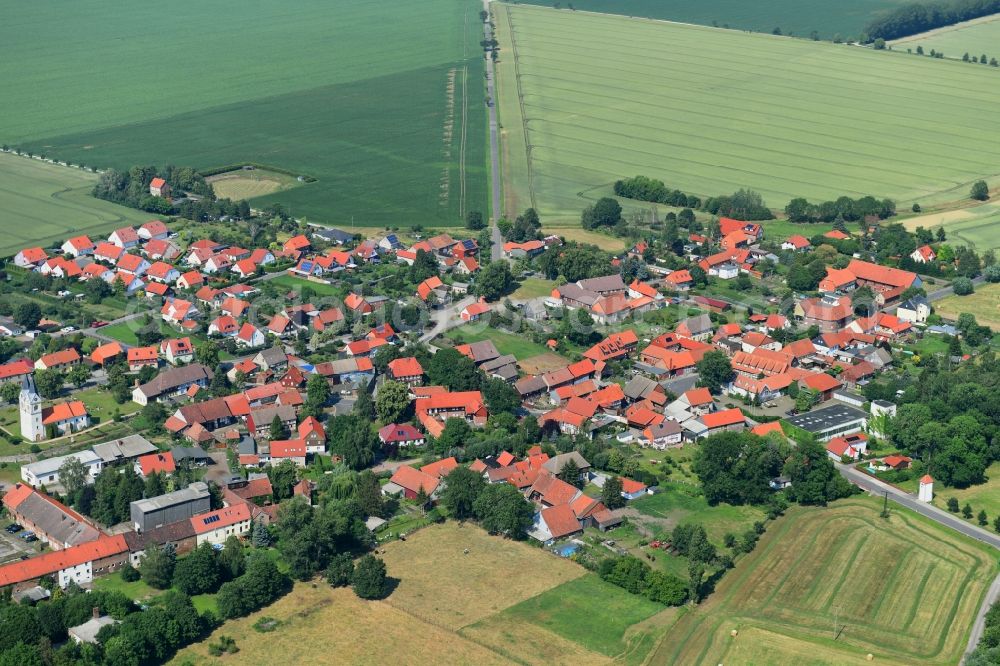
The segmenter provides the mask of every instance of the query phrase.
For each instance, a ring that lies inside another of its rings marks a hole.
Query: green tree
[[[371,395],[368,391],[362,391],[359,395],[355,403],[351,414],[368,422],[374,421],[376,417],[375,405]]]
[[[453,449],[459,448],[464,446],[471,435],[472,431],[468,423],[463,418],[448,418],[445,422],[445,426],[440,435],[434,440],[434,450],[441,454],[447,453]]]
[[[609,197],[602,197],[593,205],[588,207],[583,211],[581,219],[582,226],[586,229],[592,229],[600,227],[613,226],[620,223],[622,210],[620,205],[617,200]]]
[[[714,393],[719,393],[735,376],[729,359],[723,351],[708,351],[696,365],[700,383]]]
[[[977,521],[979,525],[984,527],[989,523],[987,514],[985,510],[981,510],[977,516]]]
[[[497,261],[491,263],[481,270],[476,279],[475,291],[477,295],[488,301],[492,302],[513,291],[516,285],[508,261]]]
[[[336,555],[332,558],[327,568],[326,575],[327,583],[334,587],[344,587],[351,584],[355,570],[354,564],[350,556],[345,553]]]
[[[197,595],[215,591],[220,582],[220,573],[216,554],[211,544],[203,543],[185,557],[181,558],[176,562],[172,578],[174,586],[182,592],[189,595]]]
[[[376,411],[379,421],[384,424],[397,422],[410,405],[409,389],[407,385],[397,381],[386,381],[379,387],[376,399]]]
[[[287,438],[289,434],[289,432],[284,423],[278,414],[275,414],[270,425],[269,434],[271,440],[283,440]]]
[[[59,468],[59,481],[65,490],[68,497],[75,497],[83,488],[87,484],[89,473],[87,468],[78,457],[67,457]]]
[[[243,574],[246,568],[246,558],[243,545],[239,538],[233,535],[226,539],[223,550],[219,552],[217,561],[219,573],[222,581],[234,580]]]
[[[90,368],[82,363],[71,368],[67,374],[68,381],[74,385],[78,389],[83,387],[90,378],[91,374]]]
[[[165,493],[166,491],[166,486],[163,475],[158,472],[152,472],[144,479],[144,497],[149,498],[156,497]]]
[[[687,595],[689,600],[694,603],[700,602],[705,569],[704,564],[694,560],[690,560],[688,567],[688,584]]]
[[[251,529],[251,544],[256,548],[266,548],[271,545],[272,541],[270,532],[265,524],[261,521],[256,521]]]
[[[573,459],[568,459],[556,476],[561,480],[573,486],[579,487],[581,483],[579,467]]]
[[[409,269],[408,274],[409,281],[414,284],[418,284],[426,279],[439,273],[439,265],[433,253],[418,248],[414,260]]]
[[[967,277],[956,277],[952,284],[953,289],[955,294],[961,296],[972,294],[974,290],[974,285],[971,279]]]
[[[209,368],[214,369],[219,365],[219,349],[217,344],[212,341],[204,341],[195,346],[195,357],[196,361]]]
[[[723,502],[736,505],[749,504],[763,504],[771,495],[769,481],[781,471],[784,454],[775,441],[763,440],[749,433],[725,432],[705,438],[696,454],[692,468],[701,481],[706,500],[713,505]]]
[[[962,509],[962,516],[967,519],[971,519],[973,515],[973,510],[970,504],[966,503]]]
[[[499,534],[515,539],[523,538],[525,532],[533,522],[534,508],[514,486],[505,484],[489,484],[480,492],[474,503],[475,513],[484,529],[493,534]]]
[[[15,382],[4,382],[0,387],[0,396],[6,403],[13,403],[18,401],[20,393],[20,385]]]
[[[609,509],[616,509],[624,506],[626,502],[622,494],[622,481],[620,477],[610,477],[606,480],[602,489],[601,498],[604,505]]]
[[[482,214],[480,211],[469,211],[466,217],[466,228],[473,230],[478,230],[486,228],[486,224]]]
[[[293,489],[298,479],[298,467],[292,460],[284,460],[276,465],[272,465],[267,468],[268,477],[271,483],[274,500],[279,502],[293,496]]]
[[[358,560],[351,577],[351,584],[356,595],[361,598],[371,600],[384,598],[388,591],[386,567],[382,560],[368,553]]]
[[[974,182],[970,192],[970,197],[973,199],[983,201],[989,199],[989,188],[986,182],[982,180]]]
[[[356,499],[363,513],[367,516],[371,516],[382,517],[385,510],[384,502],[380,484],[378,479],[371,470],[363,470],[357,477],[354,491]]]
[[[854,487],[838,473],[823,446],[811,438],[803,438],[791,453],[784,465],[784,473],[791,478],[792,486],[785,490],[789,498],[802,504],[817,504],[824,505],[830,501],[848,496],[854,492]]]
[[[375,453],[379,444],[377,435],[371,426],[371,420],[364,418],[356,413],[346,415],[339,415],[330,420],[327,430],[330,447],[333,452],[342,456],[346,465],[352,469],[359,470],[368,466],[373,462]]]
[[[463,391],[476,390],[480,388],[482,376],[473,361],[453,348],[449,347],[440,350],[432,356],[425,368],[429,381],[431,385],[442,385],[453,391]]]
[[[680,606],[687,600],[688,586],[685,581],[676,576],[660,571],[650,571],[646,578],[647,585],[645,594],[650,600],[670,606]]]
[[[36,388],[40,396],[46,399],[56,399],[61,393],[64,382],[64,376],[58,369],[48,369],[36,371],[34,376],[35,380]]]
[[[36,303],[32,301],[24,301],[15,306],[13,313],[13,320],[20,326],[27,330],[35,329],[42,317],[42,312],[40,306]]]
[[[176,560],[176,555],[173,547],[169,545],[159,546],[152,545],[146,549],[138,568],[143,579],[148,585],[157,589],[166,589],[171,586]]]
[[[312,411],[314,415],[318,415],[326,404],[330,396],[330,387],[327,378],[318,373],[311,375],[307,383],[307,405]]]
[[[492,414],[508,413],[513,414],[520,409],[522,402],[519,394],[511,384],[501,379],[494,377],[490,377],[483,380],[482,391],[488,410]]]
[[[947,501],[947,508],[950,512],[954,513],[958,513],[960,510],[959,502],[957,498],[951,496]]]
[[[474,505],[486,485],[485,481],[481,474],[474,472],[466,467],[458,467],[449,473],[446,485],[440,496],[441,503],[448,509],[451,516],[457,519],[462,520],[474,517],[475,513]]]

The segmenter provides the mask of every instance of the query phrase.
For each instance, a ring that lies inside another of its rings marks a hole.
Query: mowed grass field
[[[919,226],[931,229],[942,227],[947,231],[949,243],[958,244],[965,244],[980,251],[991,248],[1000,248],[1000,202],[992,201],[991,202],[959,209],[928,213],[907,218],[902,222],[908,230],[914,230]]]
[[[615,179],[640,174],[660,178],[670,187],[702,196],[728,194],[743,186],[759,190],[770,207],[780,208],[797,195],[816,201],[841,195],[891,197],[903,208],[910,202],[965,198],[972,181],[1000,173],[1000,120],[993,111],[1000,100],[997,72],[960,63],[825,43],[616,16],[502,4],[493,6],[502,50],[499,77],[508,209],[522,209],[533,203],[547,223],[555,219],[578,223],[581,208],[609,193]]]
[[[490,536],[477,527],[450,522],[428,527],[384,546],[383,557],[390,577],[398,583],[388,598],[374,602],[361,601],[348,589],[331,590],[324,582],[298,583],[289,595],[247,618],[227,622],[204,641],[180,652],[171,663],[222,664],[208,654],[208,645],[224,634],[235,638],[240,649],[238,663],[273,664],[277,654],[285,664],[339,663],[382,664],[390,657],[403,664],[609,664],[614,656],[627,653],[641,659],[654,644],[654,627],[667,626],[676,612],[607,584],[578,565],[530,545]],[[275,631],[261,634],[251,627],[262,616],[281,622]]]
[[[703,0],[697,3],[684,0],[575,0],[570,3],[562,2],[563,6],[570,5],[577,10],[634,16],[705,25],[715,25],[770,33],[777,27],[784,33],[806,38],[815,30],[822,39],[832,40],[838,33],[845,39],[857,37],[874,17],[900,4],[903,0],[843,0],[833,3],[822,0],[774,0],[767,2],[747,2],[743,0]],[[522,0],[527,4],[550,6],[554,3],[543,0]]]
[[[90,197],[90,193],[97,178],[96,174],[7,153],[0,153],[0,243],[0,256],[12,255],[24,247],[35,245],[47,247],[55,241],[62,241],[74,235],[86,234],[100,237],[119,227],[131,224],[142,224],[150,219],[152,215]]]
[[[934,303],[934,312],[955,321],[961,313],[970,313],[975,315],[979,323],[990,327],[995,331],[1000,332],[1000,283],[986,284],[977,285],[973,294],[963,296],[953,295]]]
[[[221,198],[227,198],[237,201],[244,199],[252,199],[297,186],[299,182],[291,176],[277,172],[260,169],[247,170],[241,169],[212,176],[207,179],[212,185],[217,196]]]
[[[767,531],[755,550],[724,577],[710,600],[683,616],[664,634],[650,663],[773,664],[863,664],[871,652],[876,664],[954,664],[961,658],[977,607],[997,571],[995,553],[902,509],[893,508],[888,522],[878,516],[882,503],[869,497],[841,501],[826,508],[794,507]]]
[[[932,49],[944,53],[947,58],[961,58],[966,53],[977,58],[984,54],[991,58],[995,57],[1000,61],[1000,15],[991,15],[981,18],[952,25],[893,41],[891,45],[893,49],[904,51],[908,49],[915,51],[917,46],[921,46],[926,54]]]
[[[139,4],[120,6],[110,0],[85,0],[69,4],[48,0],[30,4],[0,0],[0,79],[6,83],[0,102],[0,141],[73,161],[105,167],[171,163],[205,169],[253,162],[316,178],[314,183],[254,198],[255,206],[279,201],[297,216],[336,223],[453,225],[461,223],[467,209],[485,210],[486,171],[481,6],[476,0],[429,0],[419,3],[390,0],[374,3],[326,0],[248,5],[232,0],[207,3],[183,0],[171,5],[171,20],[164,20],[161,7]]]

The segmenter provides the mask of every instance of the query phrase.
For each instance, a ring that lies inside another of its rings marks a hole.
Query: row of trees
[[[640,175],[634,177],[616,181],[614,185],[614,192],[617,196],[654,203],[659,203],[682,208],[699,208],[702,202],[698,197],[690,196],[679,190],[670,190],[662,181]]]
[[[832,201],[826,201],[815,205],[802,198],[794,198],[785,207],[785,212],[790,222],[801,223],[825,222],[830,223],[839,220],[850,222],[862,220],[869,216],[875,216],[882,220],[891,217],[896,213],[895,202],[889,199],[879,200],[871,196],[867,196],[855,199],[846,196],[842,196]]]
[[[949,25],[1000,12],[1000,0],[953,0],[952,2],[914,3],[905,4],[874,19],[865,29],[865,42],[871,42],[877,39],[892,40]]]

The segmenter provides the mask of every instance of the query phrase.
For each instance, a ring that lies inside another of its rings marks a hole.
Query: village
[[[602,255],[576,280],[541,278],[568,255],[593,251],[551,235],[482,248],[480,238],[393,233],[367,238],[333,228],[307,227],[265,247],[242,247],[186,231],[181,236],[161,220],[115,230],[106,240],[77,235],[52,248],[24,247],[7,267],[7,279],[58,304],[72,301],[79,326],[65,325],[28,300],[0,319],[8,348],[0,374],[11,407],[3,422],[6,513],[0,583],[19,596],[46,598],[55,587],[100,585],[100,579],[140,568],[150,549],[187,557],[205,543],[220,551],[232,537],[255,545],[271,543],[289,502],[315,505],[335,487],[338,469],[376,475],[380,496],[363,517],[370,545],[399,539],[456,511],[443,501],[455,470],[516,491],[520,519],[495,531],[533,540],[559,557],[581,558],[587,552],[641,557],[673,576],[689,553],[664,526],[678,523],[676,487],[699,484],[693,461],[701,442],[723,433],[749,433],[788,448],[803,437],[820,443],[830,461],[876,477],[905,473],[915,460],[886,442],[897,396],[865,393],[872,379],[914,362],[913,344],[948,349],[949,364],[970,358],[952,343],[957,329],[935,317],[919,274],[853,256],[841,259],[833,245],[853,238],[841,231],[768,243],[762,224],[721,217],[709,235],[690,233],[681,256],[642,240],[605,263]],[[831,264],[808,295],[775,296],[788,268],[800,265],[821,248]],[[108,477],[138,479],[116,511],[97,512]],[[748,307],[729,296],[750,277],[761,307]],[[125,302],[121,316],[99,322],[87,309]],[[796,480],[779,472],[766,480],[772,493],[788,493]],[[933,479],[925,473],[919,481],[919,501],[933,500]],[[913,250],[913,262],[934,261],[931,245]],[[757,514],[750,511],[743,526],[751,532]],[[114,407],[93,397],[115,395]]]

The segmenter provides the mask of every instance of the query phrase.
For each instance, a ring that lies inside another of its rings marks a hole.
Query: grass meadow
[[[650,659],[650,663],[863,664],[870,652],[878,664],[954,664],[961,658],[977,607],[996,572],[996,558],[986,547],[944,529],[912,513],[893,507],[888,522],[879,517],[880,501],[869,497],[842,501],[825,508],[794,507],[767,531],[755,550],[724,577],[710,600],[684,615],[666,632]]]
[[[670,187],[701,196],[727,194],[746,186],[760,191],[771,208],[780,208],[797,195],[816,201],[841,195],[891,197],[904,209],[911,203],[963,199],[974,180],[1000,173],[1000,140],[1000,121],[992,111],[1000,101],[996,70],[952,62],[833,44],[616,16],[502,4],[494,6],[501,50],[499,103],[503,128],[507,208],[520,210],[534,203],[544,220],[578,223],[581,208],[609,193],[615,179],[640,174],[660,178]]]
[[[974,314],[980,324],[989,326],[996,331],[1000,329],[1000,283],[986,283],[977,285],[973,294],[963,296],[953,295],[934,303],[934,309],[936,313],[953,320],[957,320],[958,316],[963,313],[969,313]]]
[[[0,0],[5,21],[0,26],[0,77],[6,84],[0,103],[0,141],[73,161],[107,167],[173,163],[207,169],[251,162],[314,178],[315,182],[255,198],[255,206],[279,201],[297,216],[333,223],[455,225],[470,208],[484,210],[486,200],[485,111],[483,103],[480,4],[474,0],[430,0],[421,3],[306,0],[290,5],[255,5],[251,10],[235,0],[208,3],[186,0],[171,5],[171,20],[163,20],[162,8],[139,4],[120,6],[108,0],[86,0],[68,5],[47,0],[31,5]]]
[[[458,344],[477,342],[485,340],[492,340],[500,354],[511,354],[521,360],[548,353],[548,348],[535,342],[528,338],[485,326],[479,322],[452,329],[448,332],[446,337]]]
[[[7,153],[0,153],[0,228],[3,232],[0,242],[0,256],[10,255],[27,246],[40,245],[47,247],[55,241],[61,241],[73,235],[87,234],[100,237],[118,227],[130,224],[142,224],[150,219],[150,214],[92,198],[90,193],[97,178],[95,174],[78,169],[56,165]]]
[[[895,40],[890,44],[894,50],[916,50],[917,46],[921,46],[926,54],[932,49],[944,53],[947,58],[961,58],[966,53],[978,57],[985,54],[990,58],[996,57],[1000,61],[1000,15],[995,14]]]
[[[570,3],[562,2],[577,10],[634,16],[705,25],[715,25],[771,33],[777,26],[783,33],[805,37],[816,31],[821,39],[832,40],[838,33],[845,39],[857,37],[869,21],[881,13],[901,4],[902,0],[843,0],[833,3],[822,0],[776,0],[769,2],[746,2],[742,0],[704,0],[697,2],[682,0],[575,0]],[[544,0],[522,0],[527,4],[553,6],[552,2]]]

